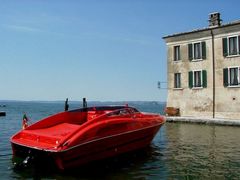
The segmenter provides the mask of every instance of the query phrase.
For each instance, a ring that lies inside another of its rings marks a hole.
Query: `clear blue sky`
[[[9,100],[64,100],[67,96],[71,100],[81,100],[83,96],[90,100],[112,101],[143,100],[166,101],[166,90],[157,90],[157,81],[166,81],[166,46],[162,37],[175,33],[189,31],[208,26],[208,14],[216,11],[220,12],[224,23],[240,19],[239,6],[240,0],[204,0],[198,1],[188,0],[69,0],[0,0],[0,77],[1,81],[0,88],[0,99]]]

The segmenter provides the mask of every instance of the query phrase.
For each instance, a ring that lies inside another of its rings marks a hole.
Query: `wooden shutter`
[[[238,36],[238,54],[240,54],[240,36]]]
[[[193,60],[193,53],[192,48],[192,44],[188,44],[188,57],[190,61]]]
[[[202,76],[203,80],[202,78],[203,85],[202,83],[203,88],[207,88],[207,72],[208,71],[204,70],[202,72]]]
[[[224,68],[223,71],[223,83],[224,87],[227,87],[228,85],[228,68]]]
[[[189,88],[192,88],[193,86],[193,71],[189,71],[188,75],[189,73],[189,78],[188,76],[189,80],[188,78],[189,82]]]
[[[228,45],[227,38],[223,38],[222,41],[223,51],[223,55],[224,57],[228,56]]]
[[[202,51],[202,59],[206,59],[206,42],[204,40],[202,43],[201,41]]]

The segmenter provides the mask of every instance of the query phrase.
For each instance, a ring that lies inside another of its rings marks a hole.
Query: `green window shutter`
[[[206,42],[204,40],[201,44],[202,48],[202,59],[206,59]]]
[[[192,48],[192,44],[188,44],[188,56],[190,61],[193,60],[193,55]]]
[[[181,48],[179,44],[179,60],[181,60]]]
[[[189,71],[188,75],[189,73],[189,78],[188,76],[189,80],[188,78],[189,82],[189,88],[192,88],[193,86],[193,71]]]
[[[222,40],[223,48],[223,55],[224,57],[228,56],[228,47],[227,38],[223,38]]]
[[[224,87],[227,87],[228,85],[228,68],[224,68],[223,71],[223,83]]]
[[[203,88],[207,88],[207,71],[205,70],[202,71],[202,75],[203,81],[202,79],[203,85],[202,83]]]
[[[238,52],[240,55],[240,36],[238,36]]]

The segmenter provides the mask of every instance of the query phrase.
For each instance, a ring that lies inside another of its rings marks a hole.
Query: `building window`
[[[193,50],[194,54],[193,52],[194,56],[194,59],[203,59],[200,57],[202,57],[201,53],[202,55],[201,51],[202,52],[201,44],[199,43],[194,43],[193,46],[194,52]]]
[[[179,61],[180,59],[180,46],[174,46],[174,61]]]
[[[223,69],[223,78],[224,86],[227,87],[233,87],[240,86],[240,67],[231,67]]]
[[[181,88],[181,73],[175,73],[174,76],[174,88]]]
[[[193,71],[193,87],[201,87],[202,85],[202,71]]]
[[[207,71],[205,70],[197,70],[193,71],[190,71],[189,74],[189,88],[206,88],[207,86]]]
[[[240,37],[238,36],[231,36],[233,37],[223,38],[223,56],[230,56],[239,55],[240,53]]]
[[[188,56],[190,61],[196,61],[206,59],[206,44],[203,40],[203,42],[200,42],[188,44]]]
[[[238,49],[237,37],[230,37],[229,40],[229,55],[237,55]]]

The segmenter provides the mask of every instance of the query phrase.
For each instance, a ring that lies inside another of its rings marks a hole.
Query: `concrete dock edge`
[[[207,124],[219,125],[234,126],[240,126],[240,119],[227,119],[213,118],[197,117],[182,117],[170,116],[166,116],[166,122],[175,122],[190,123]]]

